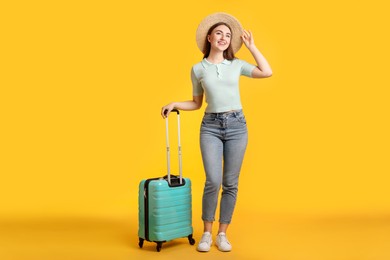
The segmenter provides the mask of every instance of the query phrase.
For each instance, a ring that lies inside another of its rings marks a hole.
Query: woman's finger
[[[163,107],[161,111],[161,114],[163,118],[166,118],[167,116],[167,110],[169,110],[165,107]]]

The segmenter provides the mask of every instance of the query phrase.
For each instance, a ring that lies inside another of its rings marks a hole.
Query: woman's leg
[[[229,225],[230,224],[220,223],[219,224],[218,234],[222,232],[222,233],[226,233],[227,231],[227,229]]]
[[[219,229],[216,241],[219,251],[228,252],[232,250],[232,246],[226,236],[227,229],[231,221],[236,202],[236,200],[238,189],[238,181],[243,160],[247,144],[247,135],[246,124],[243,124],[242,127],[226,132],[226,139],[224,145],[224,160],[223,181],[222,185],[223,189],[221,200],[220,211]]]
[[[221,140],[218,135],[212,130],[210,131],[203,128],[202,130],[200,139],[202,156],[204,168],[206,174],[206,178],[202,201],[202,220],[207,223],[208,222],[213,222],[215,219],[215,212],[217,207],[218,199],[218,195],[222,182],[222,164],[223,144]],[[210,224],[206,224],[208,229],[210,228]]]
[[[245,128],[239,129],[235,129],[231,132],[231,136],[225,141],[224,148],[224,160],[223,179],[222,186],[223,190],[221,199],[220,212],[220,217],[219,222],[222,224],[230,224],[235,206],[237,197],[239,177],[244,156],[247,144],[248,137],[246,129],[246,124]],[[227,228],[227,225],[223,225],[219,227],[222,229],[221,232],[225,232]]]
[[[219,136],[219,132],[218,128],[212,126],[217,123],[217,122],[209,118],[204,118],[202,125],[200,139],[200,143],[204,168],[206,174],[206,178],[202,202],[202,219],[204,222],[204,232],[197,248],[198,251],[205,252],[209,251],[212,244],[212,225],[215,218],[215,213],[218,201],[218,195],[222,182],[222,164],[223,144]],[[207,120],[211,126],[207,128]]]
[[[212,233],[212,228],[213,222],[205,221],[204,222],[204,232],[208,232]]]

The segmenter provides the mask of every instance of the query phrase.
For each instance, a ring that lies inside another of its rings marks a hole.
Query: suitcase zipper
[[[161,179],[159,178],[150,178],[152,179],[147,179],[144,184],[144,210],[145,214],[144,218],[145,230],[145,240],[150,241],[149,238],[149,202],[148,197],[149,189],[148,191],[149,185],[149,184],[151,181]]]

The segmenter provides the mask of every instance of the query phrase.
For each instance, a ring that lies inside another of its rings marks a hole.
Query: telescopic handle
[[[178,123],[177,122],[178,128],[178,141],[179,169],[180,180],[180,184],[182,184],[182,156],[181,145],[180,138],[181,140],[180,129],[180,114],[179,110],[175,109],[173,109],[172,112],[176,112],[177,113],[177,117]],[[171,175],[170,166],[170,155],[169,136],[169,129],[168,118],[165,118],[166,124],[166,140],[167,158],[167,162],[168,180],[169,184],[171,184],[171,180],[170,175]]]

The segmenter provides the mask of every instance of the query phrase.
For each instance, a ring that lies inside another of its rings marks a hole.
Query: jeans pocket
[[[243,113],[241,113],[237,115],[236,116],[238,122],[246,124],[246,119]]]
[[[214,118],[210,116],[204,116],[202,120],[202,121],[201,125],[203,126],[212,125],[216,123],[215,120],[216,122],[215,118]]]
[[[239,120],[241,123],[245,123],[246,125],[246,120],[245,116],[241,116],[240,118],[239,116]]]

